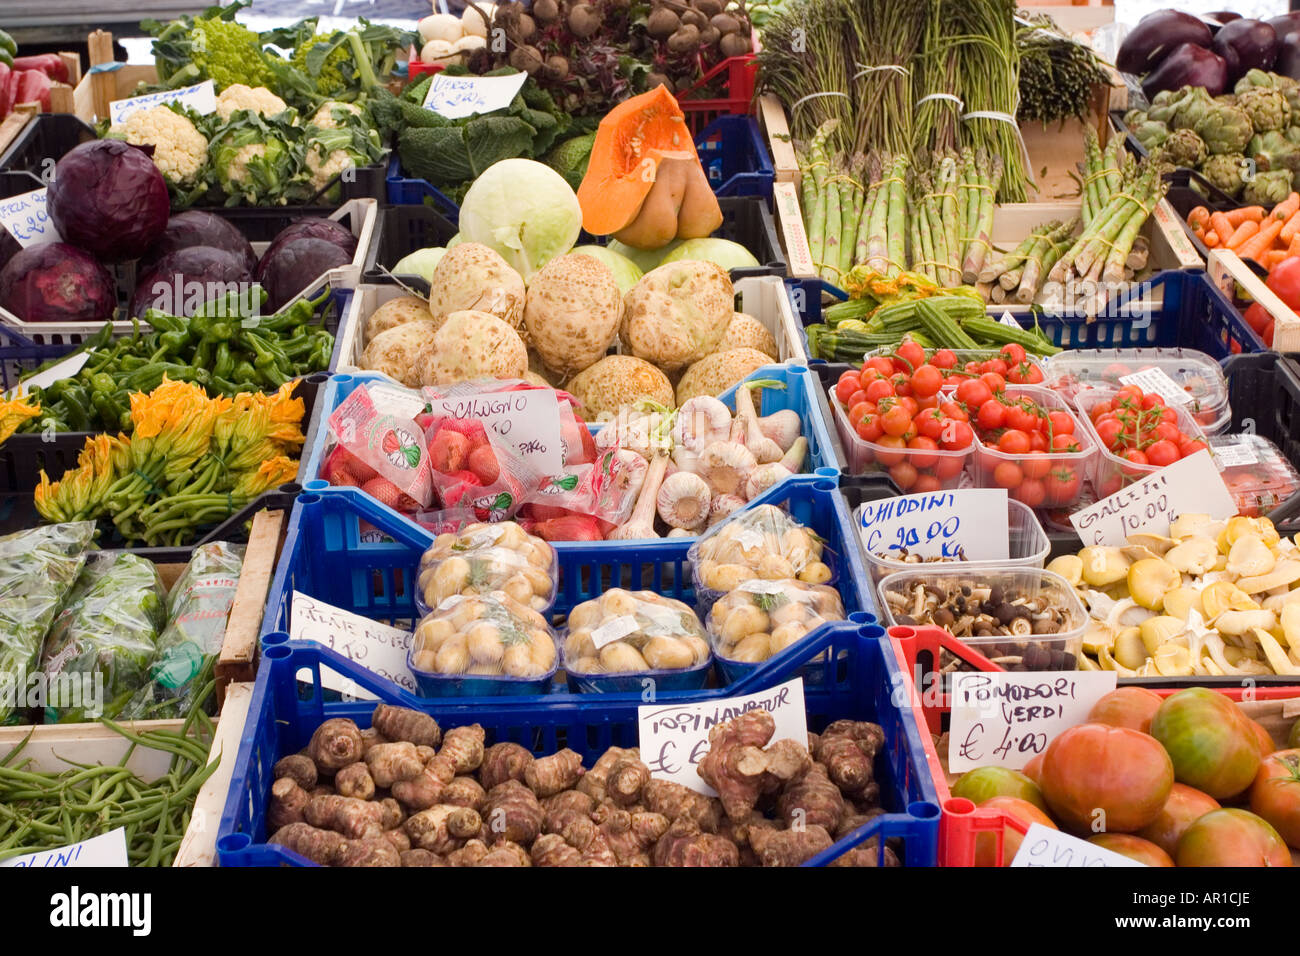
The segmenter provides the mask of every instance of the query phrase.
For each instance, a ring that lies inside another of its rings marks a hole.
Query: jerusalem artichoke
[[[787,828],[804,828],[819,826],[829,833],[835,831],[845,811],[844,799],[839,789],[828,777],[824,765],[815,763],[801,778],[788,785],[778,799],[778,810]]]
[[[383,788],[391,788],[397,782],[413,779],[424,771],[424,765],[419,758],[414,744],[404,741],[374,745],[366,755],[365,763],[376,787]]]
[[[583,773],[581,755],[570,749],[566,748],[552,755],[535,760],[525,768],[524,782],[539,798],[551,796],[574,787]]]
[[[369,801],[375,794],[376,786],[366,763],[361,761],[342,767],[335,775],[335,786],[338,793],[343,796],[356,798]]]
[[[291,778],[305,791],[309,791],[317,784],[317,773],[316,766],[311,757],[304,753],[287,755],[275,763],[272,772],[275,779],[287,777]]]
[[[827,830],[819,825],[811,824],[800,829],[774,830],[754,830],[751,835],[751,845],[763,867],[798,866],[831,846],[833,842]]]
[[[442,735],[439,726],[433,717],[420,711],[381,703],[376,708],[372,717],[372,726],[390,741],[405,741],[418,745],[437,747],[441,741]]]
[[[360,840],[349,841],[341,856],[336,864],[343,867],[399,867],[401,863],[399,850],[386,839],[380,837]]]
[[[350,839],[362,839],[381,836],[382,831],[381,822],[383,811],[379,803],[337,795],[314,796],[304,809],[304,819],[310,826],[333,830]]]
[[[489,791],[499,784],[509,779],[523,781],[525,770],[534,760],[532,753],[519,744],[511,742],[496,743],[485,751],[480,771],[480,782],[485,790]]]
[[[445,854],[460,848],[465,840],[478,836],[482,826],[482,820],[477,812],[469,808],[446,805],[437,805],[410,816],[403,825],[405,831],[415,845],[435,853]]]
[[[476,810],[480,809],[486,798],[486,792],[481,784],[472,777],[468,776],[456,776],[442,791],[441,801],[447,804],[472,808]]]
[[[270,839],[269,843],[282,846],[320,865],[332,865],[341,859],[347,848],[348,842],[342,835],[329,830],[316,828],[304,822],[297,822],[278,829]]]
[[[716,799],[707,797],[675,782],[651,778],[643,789],[643,799],[648,810],[665,815],[672,823],[685,818],[705,833],[716,833],[722,816],[720,802]]]
[[[315,731],[308,746],[308,753],[319,771],[332,772],[361,759],[363,750],[360,732],[353,720],[342,718],[333,718],[323,722]]]
[[[508,841],[528,845],[540,834],[544,815],[541,805],[533,791],[518,781],[508,780],[490,790],[483,805],[482,816],[488,832],[488,839],[493,842]]]
[[[718,835],[701,831],[692,820],[684,816],[675,820],[655,845],[652,855],[654,866],[697,867],[726,867],[739,865],[739,851],[735,843]]]
[[[284,776],[275,781],[271,789],[271,799],[267,813],[268,826],[274,831],[290,824],[303,821],[303,813],[311,798],[291,776]]]
[[[423,849],[415,848],[400,853],[401,867],[445,867],[449,865],[443,857]]]

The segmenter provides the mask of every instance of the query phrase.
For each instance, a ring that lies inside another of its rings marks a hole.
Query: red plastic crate
[[[750,111],[757,80],[758,65],[756,57],[751,54],[724,59],[710,69],[692,86],[676,94],[678,102],[686,117],[687,123],[692,135],[698,134],[712,121],[723,115],[744,115]],[[695,99],[692,94],[706,87],[722,75],[726,77],[727,95],[722,98]]]
[[[997,671],[1001,668],[940,628],[896,626],[887,631],[901,671],[908,675],[903,692],[909,694],[920,724],[930,733],[923,741],[942,809],[939,837],[939,866],[974,867],[977,835],[988,833],[995,834],[995,859],[1002,857],[1005,826],[1024,834],[1028,825],[998,811],[978,808],[970,800],[953,797],[947,783],[947,777],[932,738],[942,734],[944,715],[950,712],[950,701],[931,665],[939,659],[940,650],[945,649],[982,671]],[[1278,700],[1300,696],[1300,686],[1258,685],[1249,690],[1255,700]],[[1238,687],[1212,687],[1234,701],[1241,701],[1246,689]],[[1168,696],[1182,688],[1153,686],[1146,688],[1161,696]]]

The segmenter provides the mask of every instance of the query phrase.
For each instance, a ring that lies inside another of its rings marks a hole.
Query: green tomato
[[[1038,785],[1022,772],[1000,767],[983,767],[964,773],[951,788],[952,796],[968,799],[978,806],[993,797],[1006,796],[1022,799],[1047,812],[1046,802]]]
[[[1165,700],[1152,718],[1150,732],[1164,747],[1173,762],[1176,779],[1219,800],[1231,798],[1247,789],[1253,781],[1261,763],[1260,747],[1253,730],[1239,708],[1225,696],[1206,688],[1190,688],[1176,693]]]

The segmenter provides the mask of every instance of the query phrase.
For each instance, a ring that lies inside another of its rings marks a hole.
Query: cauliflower
[[[346,111],[364,122],[364,113],[356,104],[330,100],[321,105],[310,121],[310,124],[322,129],[336,129],[347,125],[346,117],[342,122],[335,119],[335,111],[340,110]]]
[[[353,155],[347,149],[336,149],[326,153],[321,143],[318,141],[311,144],[306,153],[305,163],[310,175],[311,185],[318,190],[323,189],[329,182],[345,170],[355,168],[357,164]]]
[[[265,87],[250,87],[243,84],[235,84],[224,89],[216,99],[216,110],[222,121],[228,121],[236,110],[249,110],[264,116],[275,115],[289,108],[285,101]]]
[[[354,127],[328,128],[308,127],[307,146],[304,159],[311,187],[316,190],[321,190],[341,173],[347,170],[377,162],[383,153],[377,131]],[[339,191],[336,186],[325,195],[327,199],[334,202]]]
[[[159,105],[130,114],[123,123],[112,125],[107,135],[138,146],[149,145],[154,147],[153,160],[168,182],[177,185],[191,185],[196,181],[207,159],[208,141],[188,118],[165,105]]]

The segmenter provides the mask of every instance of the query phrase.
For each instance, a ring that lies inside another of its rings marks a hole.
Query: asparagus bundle
[[[953,287],[961,284],[959,224],[956,160],[950,155],[936,154],[929,172],[918,172],[914,178],[915,187],[912,208],[917,221],[912,254],[912,267],[942,286]]]
[[[1125,172],[1126,155],[1121,137],[1114,137],[1104,150],[1100,146],[1096,133],[1090,126],[1085,133],[1085,162],[1080,168],[1082,174],[1081,187],[1081,211],[1084,228],[1088,227],[1094,215],[1107,205],[1112,194],[1118,189]]]
[[[1093,281],[1122,282],[1138,233],[1168,188],[1161,178],[1159,165],[1150,161],[1144,161],[1122,178],[1119,188],[1112,193],[1105,205],[1095,210],[1089,223],[1071,247],[1055,264],[1049,274],[1050,281],[1063,282],[1072,277]]]
[[[991,238],[995,196],[1001,180],[1003,164],[1000,156],[994,156],[991,163],[983,150],[973,152],[967,149],[963,157],[963,165],[970,180],[966,185],[967,198],[962,236],[963,247],[961,273],[963,282],[972,283],[977,281],[991,247]]]

